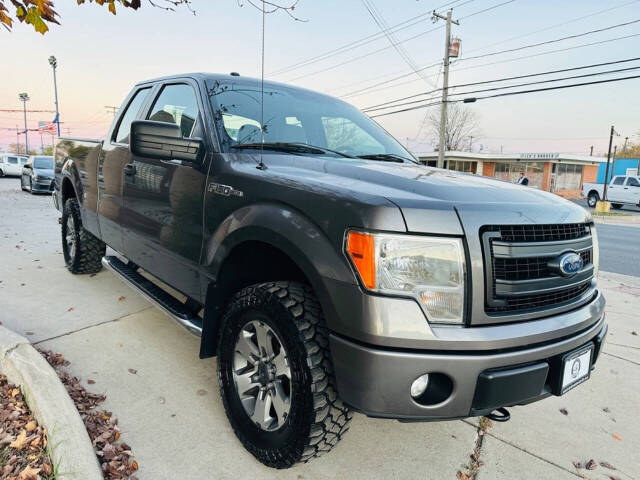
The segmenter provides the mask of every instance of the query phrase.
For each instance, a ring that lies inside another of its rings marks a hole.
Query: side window
[[[128,144],[131,124],[135,119],[142,105],[150,92],[150,87],[141,89],[136,93],[127,106],[116,132],[113,138],[116,143]]]
[[[8,157],[8,163],[13,164],[18,164],[18,160],[17,157]]]
[[[613,183],[615,184],[613,185],[621,185],[624,183],[625,179],[625,177],[619,176],[615,178]]]
[[[23,157],[19,159],[21,165],[25,165],[27,161],[27,160],[28,159]]]
[[[640,181],[638,181],[638,179],[634,177],[630,177],[629,176],[627,185],[636,187],[640,186]]]
[[[194,125],[198,116],[198,106],[195,92],[190,85],[182,84],[172,84],[164,87],[155,102],[147,119],[149,120],[170,123],[174,123],[180,127],[184,137],[191,137]]]

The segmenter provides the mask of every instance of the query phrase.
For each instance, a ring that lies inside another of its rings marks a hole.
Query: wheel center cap
[[[271,366],[269,362],[260,362],[258,369],[258,382],[263,385],[267,385],[273,378],[272,372],[271,370]]]

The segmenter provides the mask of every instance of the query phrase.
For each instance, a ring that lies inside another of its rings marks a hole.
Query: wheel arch
[[[324,233],[311,221],[295,210],[277,204],[260,204],[242,208],[232,214],[223,221],[205,247],[202,259],[207,272],[205,310],[201,348],[201,358],[215,355],[220,319],[232,295],[244,287],[265,281],[294,280],[309,284],[317,297],[329,323],[335,311],[325,282],[329,279],[357,283],[342,253],[334,248]]]

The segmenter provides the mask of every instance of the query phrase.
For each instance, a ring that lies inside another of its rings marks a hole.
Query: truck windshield
[[[53,158],[51,157],[44,156],[42,157],[34,157],[34,163],[33,161],[34,168],[39,169],[53,169]]]
[[[212,82],[208,89],[224,150],[240,151],[244,148],[254,148],[264,141],[265,153],[277,153],[285,150],[284,145],[300,146],[306,145],[320,149],[319,153],[338,158],[358,157],[383,161],[415,162],[411,154],[381,127],[353,106],[334,98],[304,90],[282,86],[265,85],[264,96],[264,139],[261,133],[261,86],[251,83],[239,81]]]

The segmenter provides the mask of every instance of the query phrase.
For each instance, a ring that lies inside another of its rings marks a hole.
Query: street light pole
[[[56,74],[57,64],[57,60],[55,56],[49,56],[49,62],[52,67],[53,71],[54,87],[55,102],[56,112],[56,118],[57,130],[58,138],[60,135],[60,129],[59,108],[58,104],[57,81]]]
[[[29,155],[28,142],[28,129],[27,125],[26,106],[26,102],[30,100],[30,99],[27,93],[21,93],[19,94],[19,98],[23,103],[24,122],[25,142],[25,152],[27,156]]]
[[[615,131],[614,126],[611,126],[610,135],[609,145],[608,149],[607,162],[605,173],[603,193],[603,201],[607,201],[607,191],[609,171],[611,156],[612,141]]]

